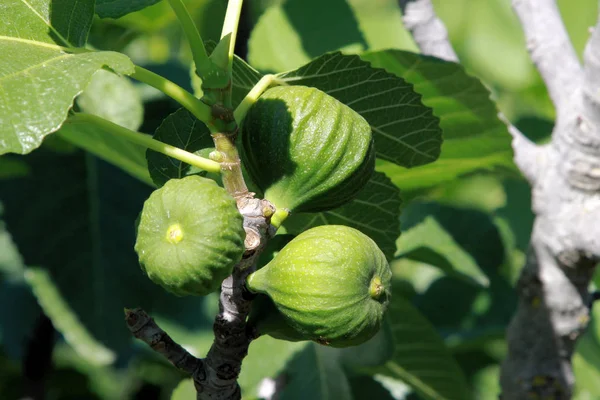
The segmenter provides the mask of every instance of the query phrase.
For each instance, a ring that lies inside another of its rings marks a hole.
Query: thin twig
[[[143,309],[137,308],[132,310],[125,308],[125,318],[128,328],[137,339],[141,340],[147,344],[154,350],[162,355],[177,368],[183,372],[191,376],[195,376],[203,367],[203,362],[189,353],[172,339],[169,335],[156,324],[154,320]]]

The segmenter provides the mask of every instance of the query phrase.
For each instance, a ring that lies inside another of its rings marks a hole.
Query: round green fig
[[[338,207],[353,198],[369,180],[374,170],[375,154],[371,128],[364,118],[349,107],[318,89],[302,86],[279,86],[267,90],[250,109],[242,125],[242,154],[243,162],[253,180],[276,207],[299,212],[316,212]]]
[[[343,347],[357,345],[371,338],[379,329],[391,295],[391,270],[383,253],[371,239],[356,229],[345,226],[325,225],[307,230],[288,243],[266,266],[250,275],[246,281],[249,291],[268,295],[283,319],[277,322],[278,316],[271,315],[266,322],[257,323],[259,333],[265,333],[292,340],[296,337],[284,324],[288,325],[306,340],[311,340],[334,347]]]
[[[217,290],[224,279],[231,274],[233,267],[241,258],[244,251],[245,232],[243,226],[243,219],[236,206],[235,200],[212,180],[196,176],[189,176],[182,179],[171,179],[162,187],[154,191],[144,204],[137,229],[137,237],[135,247],[142,268],[151,280],[177,295],[205,295]]]

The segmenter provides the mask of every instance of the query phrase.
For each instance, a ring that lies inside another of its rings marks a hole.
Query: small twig
[[[532,60],[539,71],[547,87],[550,96],[559,114],[569,109],[569,101],[571,97],[581,85],[582,70],[576,54],[568,36],[556,4],[554,0],[513,0],[513,7],[521,22],[527,42],[527,46]]]
[[[498,116],[507,126],[507,128],[513,139],[512,144],[514,155],[513,159],[518,168],[531,184],[534,185],[536,180],[540,173],[540,169],[542,169],[545,162],[545,147],[537,145],[527,138],[520,130],[510,123],[506,117],[500,112]]]
[[[399,0],[399,4],[402,10],[403,16],[403,22],[405,26],[411,33],[415,41],[423,54],[434,56],[449,61],[457,62],[458,58],[452,46],[449,41],[447,29],[443,23],[437,16],[430,0]]]
[[[137,308],[135,309],[125,309],[125,318],[128,328],[137,339],[141,340],[147,344],[154,350],[162,355],[178,369],[194,377],[203,370],[203,361],[195,357],[178,344],[163,330],[154,321],[144,310]]]

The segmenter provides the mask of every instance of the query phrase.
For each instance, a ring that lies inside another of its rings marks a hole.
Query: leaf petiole
[[[207,105],[197,98],[192,94],[181,87],[162,76],[136,65],[135,70],[131,77],[139,81],[147,84],[159,90],[179,103],[201,121],[205,123],[211,132],[217,132],[217,130],[212,122],[213,118],[212,116],[211,107]]]
[[[243,0],[229,0],[224,21],[221,35],[221,39],[222,39],[231,33],[231,37],[229,42],[228,63],[228,67],[227,69],[231,75],[234,50],[235,44],[236,42],[238,26],[240,18]]]
[[[242,101],[237,107],[234,112],[234,118],[238,125],[240,124],[246,115],[251,106],[255,103],[262,93],[268,89],[271,84],[277,81],[277,77],[271,74],[267,74],[262,77],[250,91],[245,97]]]
[[[199,75],[201,77],[208,75],[213,68],[213,65],[208,56],[203,41],[197,28],[185,5],[182,0],[168,0],[169,3],[177,18],[181,24],[191,49],[195,65]]]
[[[134,143],[153,150],[191,165],[213,173],[220,173],[221,169],[220,163],[196,155],[181,149],[156,140],[145,134],[137,132],[113,123],[105,119],[92,114],[80,113],[76,113],[69,119],[79,122],[86,122],[98,126],[104,131],[124,138]]]

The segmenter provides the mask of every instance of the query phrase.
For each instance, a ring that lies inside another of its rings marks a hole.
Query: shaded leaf
[[[53,322],[55,328],[62,333],[66,340],[78,353],[81,356],[89,362],[96,365],[104,365],[112,363],[117,355],[105,347],[91,336],[87,329],[83,326],[69,306],[63,298],[48,273],[45,269],[30,267],[25,271],[25,278],[27,282],[31,287],[38,301],[44,312]]]
[[[238,381],[244,397],[256,397],[262,380],[266,378],[276,378],[283,370],[292,357],[304,349],[308,344],[305,342],[291,342],[274,339],[265,335],[252,342],[247,356],[244,360],[242,369]]]
[[[398,249],[397,258],[405,258],[429,264],[439,268],[449,275],[462,279],[471,284],[484,287],[489,286],[489,280],[479,267],[474,259],[456,243],[453,239],[433,217],[427,217],[423,222],[403,233],[398,242]]]
[[[464,375],[455,361],[445,346],[443,341],[434,328],[416,308],[401,296],[393,296],[388,310],[388,314],[395,343],[395,348],[392,359],[383,366],[372,371],[404,381],[425,399],[446,400],[466,400],[471,398]]]
[[[99,70],[93,76],[91,81],[85,90],[77,99],[77,104],[83,112],[96,115],[132,130],[137,130],[143,122],[143,106],[139,93],[128,79],[105,70]]]
[[[32,171],[31,178],[0,182],[0,200],[4,203],[6,224],[27,265],[38,265],[44,268],[63,299],[93,338],[118,355],[120,360],[126,361],[133,351],[134,339],[123,322],[123,308],[143,307],[154,317],[169,321],[190,331],[210,331],[212,317],[201,312],[205,298],[178,298],[167,293],[148,279],[138,265],[138,259],[133,249],[135,238],[134,222],[151,190],[146,185],[129,177],[113,167],[80,152],[70,155],[58,156],[42,149],[25,158]],[[58,327],[61,321],[53,321]]]
[[[293,214],[283,223],[289,233],[298,234],[312,227],[323,225],[345,225],[353,227],[367,235],[377,243],[388,259],[392,259],[396,249],[396,240],[400,233],[400,207],[401,203],[399,191],[384,174],[376,172],[354,200],[336,209],[324,212],[307,214]]]
[[[330,400],[352,400],[351,389],[345,373],[339,363],[338,356],[334,349],[312,343],[308,343],[304,349],[291,360],[285,372],[287,378],[285,386],[281,393],[281,400],[311,399]]]
[[[382,365],[392,357],[394,349],[394,338],[389,319],[385,318],[380,331],[372,338],[366,342],[357,346],[353,346],[336,350],[339,354],[339,360],[342,366],[346,368],[359,369],[363,368],[376,367]]]
[[[405,167],[412,167],[433,162],[439,157],[442,135],[438,118],[433,115],[431,109],[421,103],[421,96],[415,92],[412,85],[404,80],[381,69],[374,68],[368,63],[353,55],[344,55],[340,53],[330,53],[317,58],[299,69],[278,75],[281,80],[293,85],[303,85],[315,87],[329,94],[352,108],[367,120],[371,126],[374,135],[377,157],[384,159]]]
[[[360,375],[349,378],[349,382],[351,386],[353,400],[371,400],[375,399],[380,400],[394,400],[395,398],[382,384],[371,377],[366,375]]]
[[[158,128],[154,135],[154,139],[174,146],[187,151],[193,153],[205,148],[213,148],[214,144],[209,129],[186,109],[181,108],[177,111],[166,118]],[[163,185],[170,179],[183,177],[200,172],[198,168],[193,167],[179,160],[174,159],[161,153],[149,149],[145,152],[148,163],[148,169],[154,183],[159,187]]]
[[[161,0],[96,0],[96,13],[102,18],[118,18],[132,12],[140,10],[159,2]]]
[[[433,114],[439,117],[444,139],[440,158],[435,164],[409,171],[403,170],[390,164],[381,164],[379,169],[388,173],[394,182],[402,188],[414,189],[432,186],[478,169],[490,169],[496,167],[512,168],[512,158],[511,137],[504,123],[497,118],[498,111],[496,106],[490,98],[490,93],[478,79],[468,75],[461,65],[431,57],[399,50],[385,50],[363,54],[361,58],[370,62],[374,67],[383,68],[413,84],[415,91],[421,94],[423,103],[433,109]]]
[[[0,179],[4,179],[17,177],[21,177],[25,176],[29,174],[29,169],[27,164],[17,159],[11,158],[8,156],[0,157]]]
[[[63,125],[57,133],[60,137],[77,146],[117,166],[132,176],[149,185],[154,186],[149,174],[146,159],[146,148],[132,143],[118,135],[114,135],[113,132],[105,131],[100,126],[89,124],[89,122],[77,119],[76,116],[71,116]]]

